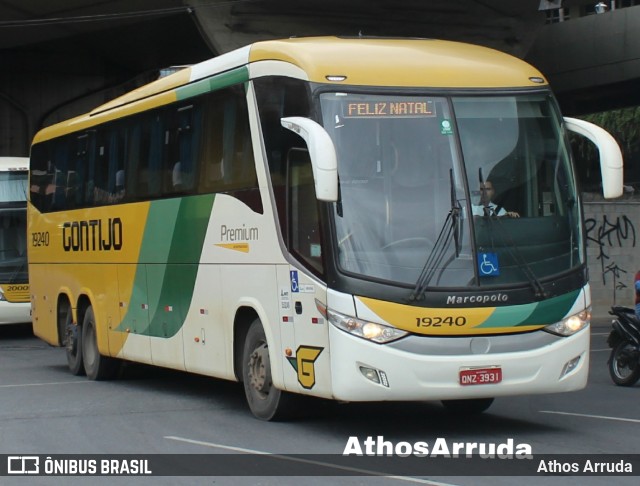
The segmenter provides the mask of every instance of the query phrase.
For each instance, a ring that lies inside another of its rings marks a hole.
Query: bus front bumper
[[[564,392],[582,389],[586,386],[588,376],[590,332],[588,327],[569,337],[559,337],[549,344],[534,349],[488,354],[475,354],[471,352],[454,355],[440,355],[413,353],[374,343],[348,334],[330,325],[329,333],[331,354],[331,368],[334,399],[346,401],[421,401],[478,398]],[[464,374],[473,369],[497,370],[502,377],[499,383],[462,384]]]

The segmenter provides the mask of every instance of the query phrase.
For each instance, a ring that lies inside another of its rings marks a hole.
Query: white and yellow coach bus
[[[31,321],[30,293],[27,272],[27,240],[26,236],[27,218],[26,211],[28,170],[29,162],[28,157],[0,157],[0,325],[4,324],[27,323]]]
[[[621,193],[621,153],[607,133],[582,121],[563,120],[543,75],[520,60],[487,48],[434,40],[303,38],[256,43],[185,69],[107,103],[82,116],[45,128],[35,136],[31,154],[28,232],[34,332],[48,343],[65,346],[71,371],[95,379],[109,378],[119,360],[140,362],[243,382],[251,412],[261,419],[278,419],[295,407],[295,393],[345,401],[440,400],[454,411],[483,411],[496,396],[570,391],[585,387],[588,370],[590,292],[587,279],[581,204],[567,141],[567,128],[579,131],[598,143],[602,160],[605,197]],[[476,217],[480,186],[493,185],[495,196]],[[499,217],[502,208],[518,218]]]

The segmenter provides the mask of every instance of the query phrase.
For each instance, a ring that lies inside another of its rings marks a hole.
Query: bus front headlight
[[[392,327],[359,319],[353,317],[340,314],[331,310],[327,310],[329,322],[336,327],[355,336],[381,344],[391,342],[407,335],[408,332]]]
[[[5,297],[3,288],[1,286],[0,289],[0,301],[6,301],[6,297]]]
[[[585,328],[590,324],[591,316],[591,307],[577,314],[567,317],[560,321],[551,325],[545,327],[543,330],[561,336],[570,336]]]

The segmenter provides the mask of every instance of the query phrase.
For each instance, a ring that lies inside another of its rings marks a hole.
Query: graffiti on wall
[[[615,220],[610,220],[605,213],[599,221],[594,218],[585,219],[585,226],[587,241],[587,245],[595,245],[597,249],[597,259],[600,263],[602,281],[605,286],[607,283],[607,276],[610,276],[613,281],[613,302],[616,303],[616,291],[628,287],[621,278],[623,273],[629,273],[625,269],[620,267],[615,261],[611,260],[609,249],[615,246],[620,247],[627,246],[632,247],[636,247],[636,230],[631,220],[625,215],[620,215],[616,216]]]

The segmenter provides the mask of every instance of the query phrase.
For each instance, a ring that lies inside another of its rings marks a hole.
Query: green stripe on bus
[[[176,91],[177,100],[182,100],[237,84],[247,82],[249,78],[248,68],[243,66],[221,74],[195,82],[183,87],[177,88]]]
[[[554,323],[559,321],[566,317],[568,313],[575,303],[580,294],[581,290],[579,289],[572,292],[550,299],[538,303],[534,311],[528,319],[520,325],[531,325],[543,323]]]
[[[168,338],[176,334],[183,325],[190,305],[209,220],[215,196],[210,194],[183,198],[155,201],[151,203],[147,220],[135,278],[133,293],[128,311],[119,327],[121,331],[129,329],[138,334]],[[147,310],[140,304],[147,304]]]
[[[147,269],[149,296],[158,296],[157,304],[150,308],[150,324],[149,335],[160,337],[170,337],[176,334],[182,326],[186,317],[191,302],[204,241],[214,200],[214,195],[182,198],[175,225],[172,242],[167,260],[167,265],[163,268]],[[160,278],[163,270],[165,278]]]
[[[502,307],[497,307],[488,319],[481,324],[478,328],[505,327],[511,327],[550,324],[560,321],[566,316],[580,294],[579,289],[563,295],[537,303],[533,303]]]

